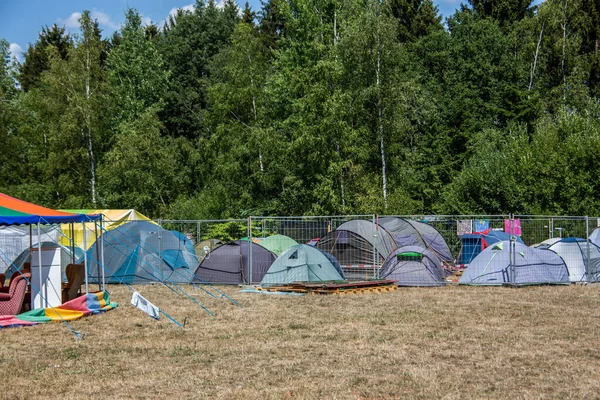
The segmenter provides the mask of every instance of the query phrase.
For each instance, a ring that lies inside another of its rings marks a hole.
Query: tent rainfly
[[[511,243],[507,241],[500,241],[486,248],[475,258],[465,270],[457,283],[467,285],[502,285],[506,284],[521,285],[552,284],[569,284],[569,271],[563,259],[554,252],[543,249],[532,248],[518,242],[514,243],[514,251],[511,256]],[[514,265],[514,274],[511,265]]]
[[[460,235],[461,247],[456,263],[457,265],[466,267],[475,257],[492,244],[502,241],[510,241],[510,235],[502,231],[487,229],[487,230],[470,234]],[[516,241],[523,244],[523,242],[521,238],[517,236]]]
[[[452,254],[448,245],[439,231],[432,226],[426,223],[404,219],[397,217],[383,217],[378,220],[380,226],[386,229],[392,236],[399,247],[410,246],[415,245],[431,251],[436,254],[438,259],[450,264],[453,260]]]
[[[380,274],[380,278],[394,280],[398,286],[445,286],[444,273],[441,267],[441,261],[433,251],[414,245],[399,248],[393,251],[388,257],[381,270]]]
[[[336,261],[332,259],[315,247],[304,244],[297,244],[284,252],[276,259],[267,272],[261,282],[262,286],[282,284],[287,284],[296,282],[311,283],[316,283],[345,280],[340,267],[335,265]]]
[[[317,243],[316,247],[331,254],[339,261],[342,266],[365,265],[382,265],[391,252],[398,247],[395,241],[387,230],[375,224],[371,221],[363,220],[352,220],[342,224],[334,231],[329,232]]]
[[[223,244],[211,251],[201,262],[195,272],[194,282],[203,282],[225,284],[242,284],[257,283],[261,281],[265,274],[277,257],[274,253],[255,243],[247,240],[238,240]],[[252,260],[252,267],[249,262],[251,256]]]
[[[192,274],[198,264],[192,245],[184,240],[185,236],[162,228],[155,224],[145,221],[133,221],[103,234],[100,240],[93,244],[87,252],[90,263],[90,276],[97,278],[103,274],[109,283],[125,283],[132,284],[167,281],[173,283],[188,283],[192,281]],[[98,253],[99,243],[104,243],[104,263],[98,259]]]
[[[537,248],[545,248],[554,252],[564,259],[569,271],[570,282],[579,282],[588,281],[586,274],[586,264],[589,272],[590,281],[593,282],[600,280],[600,248],[595,244],[585,239],[579,238],[562,238],[549,245],[543,245]]]
[[[279,234],[276,234],[263,239],[258,243],[278,256],[288,249],[298,244],[295,240],[287,236]]]

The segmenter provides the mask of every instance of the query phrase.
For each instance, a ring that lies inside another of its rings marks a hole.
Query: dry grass
[[[77,341],[61,323],[2,330],[0,397],[9,398],[238,398],[242,399],[323,398],[343,399],[388,398],[599,398],[600,372],[598,286],[503,288],[450,287],[437,289],[401,289],[392,293],[348,296],[281,296],[239,293],[233,286],[224,289],[244,306],[239,308],[223,300],[212,300],[194,287],[188,291],[217,314],[213,319],[190,301],[159,286],[142,286],[140,292],[180,321],[187,319],[187,327],[179,329],[166,319],[156,322],[129,305],[130,293],[124,286],[110,287],[113,299],[121,303],[119,308],[106,314],[76,321],[71,324],[86,335],[83,341]]]

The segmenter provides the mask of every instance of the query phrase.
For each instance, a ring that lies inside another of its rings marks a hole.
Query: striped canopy
[[[54,210],[17,199],[0,192],[0,225],[12,225],[35,224],[39,223],[44,224],[64,223],[77,222],[82,222],[101,219],[101,215],[94,215],[76,214]]]

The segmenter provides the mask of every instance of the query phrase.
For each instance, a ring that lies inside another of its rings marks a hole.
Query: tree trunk
[[[566,99],[566,75],[565,68],[566,46],[566,42],[567,14],[568,0],[565,0],[564,15],[564,20],[562,25],[563,31],[563,46],[562,57],[561,68],[563,76],[563,101],[567,100]]]
[[[542,40],[544,27],[544,23],[543,22],[541,29],[539,38],[535,53],[534,60],[530,73],[530,81],[528,90],[531,91],[533,85],[533,81],[535,73],[539,52]]]
[[[90,170],[91,199],[94,207],[96,206],[96,193],[95,170],[95,163],[93,149],[91,125],[91,115],[90,100],[91,96],[90,89],[90,65],[89,43],[86,43],[86,79],[85,83],[86,97],[86,114],[85,118],[87,127],[86,134],[87,132],[87,148],[89,160]]]
[[[376,78],[376,82],[378,97],[377,101],[378,117],[378,126],[382,167],[382,179],[383,189],[384,208],[386,211],[388,206],[387,199],[387,188],[386,165],[386,161],[384,143],[383,113],[383,111],[381,88],[381,58],[380,39],[378,35],[377,40],[377,59]]]

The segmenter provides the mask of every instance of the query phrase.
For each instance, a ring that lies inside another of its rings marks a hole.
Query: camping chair
[[[21,312],[28,285],[28,282],[32,275],[28,272],[26,272],[21,274],[17,272],[18,276],[13,276],[11,280],[8,293],[0,293],[0,315],[15,315]]]
[[[84,265],[83,264],[68,264],[66,267],[66,272],[67,282],[62,284],[62,301],[63,303],[67,301],[72,300],[76,298],[80,295],[81,287],[85,279]]]

